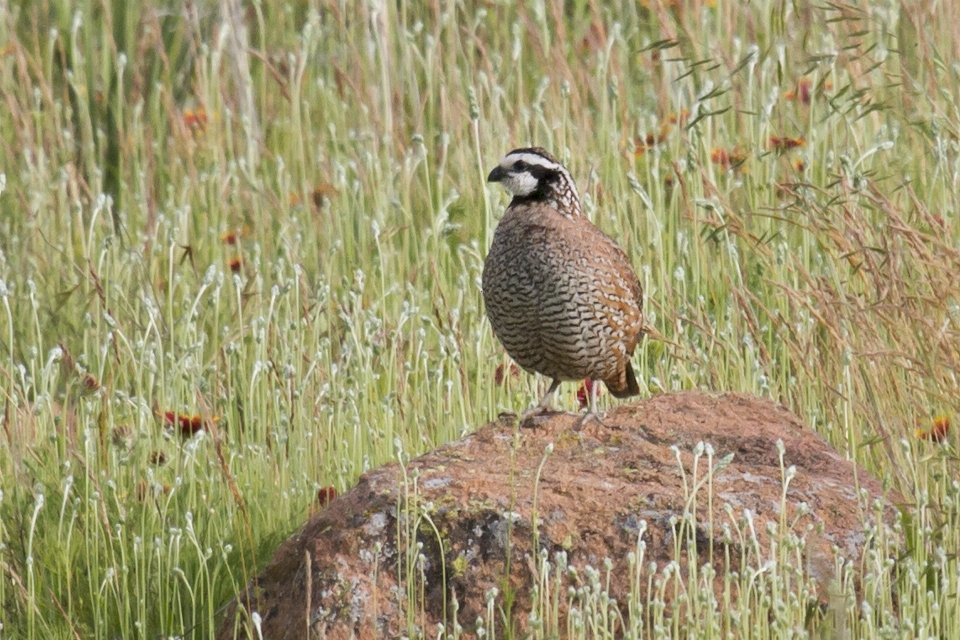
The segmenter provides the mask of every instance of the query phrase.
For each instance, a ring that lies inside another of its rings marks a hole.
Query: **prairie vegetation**
[[[221,606],[239,591],[324,495],[348,489],[365,470],[457,438],[506,410],[523,410],[537,397],[545,381],[515,375],[485,322],[478,282],[483,259],[506,197],[484,177],[504,151],[535,143],[560,156],[577,179],[588,216],[626,248],[643,280],[651,334],[634,358],[644,394],[690,389],[750,392],[780,400],[837,448],[911,501],[891,539],[865,525],[870,550],[860,564],[838,571],[837,596],[827,610],[806,607],[789,562],[760,565],[768,586],[721,612],[679,566],[648,578],[703,605],[673,618],[655,603],[619,603],[622,613],[646,611],[648,637],[959,637],[957,438],[948,425],[960,402],[960,264],[957,190],[960,65],[957,6],[880,0],[854,5],[776,1],[334,2],[238,3],[9,0],[0,4],[0,620],[5,636],[21,638],[211,637]],[[533,633],[604,637],[621,631],[589,622],[543,619]],[[564,385],[557,402],[575,411],[575,385]],[[580,596],[602,604],[599,574]],[[421,628],[411,613],[410,635],[461,634]],[[492,594],[487,638],[502,605]],[[852,593],[853,576],[865,584],[861,600]]]

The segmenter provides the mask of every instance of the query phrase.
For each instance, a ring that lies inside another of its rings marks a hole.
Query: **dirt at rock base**
[[[685,568],[690,552],[696,550],[696,568],[712,563],[718,595],[723,576],[756,550],[770,549],[770,536],[803,539],[797,567],[815,585],[812,598],[824,601],[839,558],[856,561],[869,541],[865,525],[879,512],[888,526],[895,518],[899,496],[885,492],[880,482],[844,459],[786,409],[769,401],[745,395],[686,392],[621,406],[577,432],[575,414],[557,413],[538,420],[538,428],[518,428],[512,420],[497,421],[410,462],[404,470],[392,463],[363,475],[355,488],[335,499],[281,546],[264,572],[249,587],[239,607],[232,602],[217,638],[247,637],[251,610],[260,614],[263,637],[275,640],[299,638],[398,638],[408,633],[407,588],[415,589],[424,606],[411,614],[417,625],[432,637],[437,623],[449,619],[453,596],[459,604],[458,620],[469,638],[477,618],[485,614],[490,589],[511,590],[517,628],[524,629],[531,606],[531,586],[538,558],[564,559],[583,576],[589,566],[602,571],[610,559],[609,594],[626,603],[632,583],[627,554],[642,552],[644,572],[652,561],[660,572],[673,559]],[[694,454],[701,442],[712,446],[713,456]],[[632,586],[648,596],[646,575]],[[683,527],[693,513],[695,528]],[[784,496],[784,475],[792,474]],[[776,442],[783,441],[782,464]]]

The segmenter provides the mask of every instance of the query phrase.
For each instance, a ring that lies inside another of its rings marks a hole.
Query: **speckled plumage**
[[[642,332],[642,289],[631,263],[620,247],[582,214],[576,187],[567,171],[550,154],[536,147],[512,151],[491,174],[490,180],[502,182],[515,195],[498,226],[482,274],[483,300],[494,332],[510,356],[525,370],[548,376],[554,379],[551,393],[562,380],[601,379],[616,398],[636,395],[640,392],[630,360]]]

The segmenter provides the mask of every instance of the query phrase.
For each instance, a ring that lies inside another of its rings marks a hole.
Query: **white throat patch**
[[[510,173],[501,181],[501,185],[514,196],[524,197],[529,195],[537,189],[538,181],[529,171],[525,171],[516,174]]]

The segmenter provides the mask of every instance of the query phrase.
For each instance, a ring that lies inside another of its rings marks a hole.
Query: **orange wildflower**
[[[689,109],[683,108],[679,114],[675,113],[671,113],[668,118],[669,122],[672,124],[678,124],[682,125],[685,124],[689,117],[690,113]]]
[[[643,138],[636,137],[633,142],[635,156],[639,157],[657,145],[661,144],[666,141],[674,126],[678,124],[683,125],[689,116],[689,110],[683,109],[679,114],[671,112],[666,121],[661,122],[657,133],[649,133]]]
[[[333,184],[327,182],[323,182],[314,189],[312,193],[312,200],[315,207],[320,208],[323,204],[323,199],[331,200],[335,196],[339,195],[339,190],[335,188]]]
[[[715,148],[711,150],[711,162],[715,164],[721,164],[729,167],[729,159],[728,154],[726,150],[722,148]]]
[[[741,165],[749,155],[743,149],[737,148],[729,150],[717,147],[711,150],[711,162],[715,164],[721,165],[727,169]]]
[[[805,146],[806,142],[804,138],[795,138],[771,136],[770,139],[770,146],[777,151],[783,151]]]
[[[195,110],[187,110],[183,112],[183,122],[186,127],[192,129],[204,129],[207,123],[208,118],[205,109],[201,108]]]
[[[664,142],[666,138],[666,134],[655,135],[651,133],[644,138],[636,138],[634,141],[634,155],[637,157],[641,156],[658,144]]]
[[[250,234],[251,230],[248,225],[244,225],[238,230],[230,230],[223,232],[220,236],[221,240],[224,244],[233,246],[239,243],[242,239]]]
[[[918,439],[927,440],[940,443],[946,441],[949,434],[950,426],[949,416],[945,415],[938,415],[933,420],[932,427],[928,430],[924,430],[919,428],[915,430],[915,435]]]

